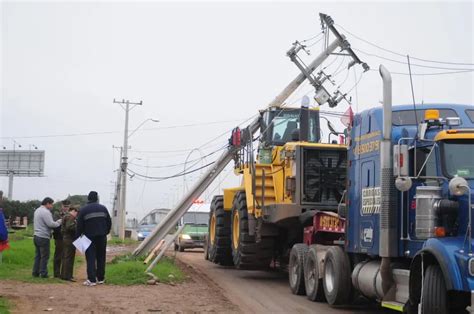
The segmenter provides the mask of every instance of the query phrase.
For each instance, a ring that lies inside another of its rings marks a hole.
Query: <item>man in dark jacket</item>
[[[54,277],[59,279],[61,273],[62,264],[61,266],[63,251],[63,237],[61,231],[61,225],[53,230],[53,235],[55,242],[55,249],[53,263]],[[55,214],[54,218],[55,220],[59,219],[63,219],[69,210],[70,204],[70,200],[63,200],[61,203],[61,208],[57,214]]]
[[[76,238],[84,234],[84,235],[92,241],[85,253],[87,262],[87,274],[88,278],[83,284],[87,286],[94,286],[98,283],[102,285],[105,281],[106,241],[107,241],[106,237],[111,228],[111,219],[108,211],[106,207],[98,203],[98,195],[96,191],[91,191],[88,196],[88,204],[81,208],[77,220],[77,227]]]

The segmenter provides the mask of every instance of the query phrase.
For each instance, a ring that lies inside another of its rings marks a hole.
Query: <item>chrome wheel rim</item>
[[[329,293],[333,291],[334,287],[334,268],[332,263],[329,259],[329,261],[326,265],[325,270],[325,284],[326,288]]]

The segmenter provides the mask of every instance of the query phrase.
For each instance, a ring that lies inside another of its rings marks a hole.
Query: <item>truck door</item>
[[[376,216],[379,212],[380,206],[380,188],[375,186],[375,164],[374,160],[369,159],[362,162],[361,165],[360,182],[362,183],[360,186],[361,190],[360,192],[361,198],[360,215],[361,219],[359,224],[360,244],[361,248],[369,250],[374,247],[374,242],[376,230]]]

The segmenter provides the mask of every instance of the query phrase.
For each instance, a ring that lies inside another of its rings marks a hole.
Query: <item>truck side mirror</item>
[[[393,150],[393,175],[397,177],[405,177],[409,175],[409,162],[408,145],[394,145]]]

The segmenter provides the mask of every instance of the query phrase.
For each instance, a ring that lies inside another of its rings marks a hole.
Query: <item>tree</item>
[[[24,202],[17,201],[13,200],[3,199],[3,206],[5,217],[9,218],[12,217],[27,217],[29,222],[33,221],[34,210],[40,206],[41,201],[37,200],[32,200]]]

